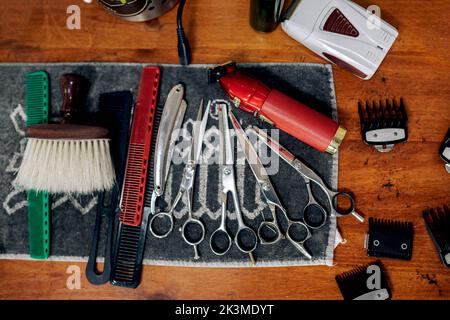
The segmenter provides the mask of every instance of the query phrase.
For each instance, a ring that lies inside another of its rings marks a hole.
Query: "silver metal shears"
[[[248,163],[264,196],[272,215],[272,220],[269,221],[264,218],[258,229],[258,235],[262,244],[272,244],[276,243],[285,237],[308,259],[312,259],[312,256],[303,244],[312,237],[310,227],[305,221],[297,221],[291,220],[286,210],[281,203],[271,182],[268,174],[257,153],[249,139],[237,120],[231,111],[229,111],[229,116]],[[276,208],[281,211],[288,224],[285,235],[281,231],[277,219],[276,212]]]
[[[217,255],[223,255],[227,253],[231,247],[233,241],[226,224],[227,218],[227,198],[229,193],[232,196],[238,225],[238,229],[234,238],[234,242],[240,251],[248,254],[253,264],[256,263],[252,252],[256,249],[258,242],[258,236],[252,229],[245,224],[240,208],[240,204],[236,187],[236,183],[234,169],[234,153],[228,121],[227,107],[224,103],[218,106],[219,121],[220,141],[220,173],[222,177],[221,204],[221,220],[220,225],[212,234],[210,240],[210,246],[212,251]]]
[[[309,205],[319,205],[312,194],[311,187],[311,182],[317,184],[326,195],[328,202],[330,206],[331,214],[338,217],[352,215],[361,222],[364,222],[364,218],[356,212],[355,202],[353,196],[346,192],[337,192],[330,189],[325,183],[322,178],[305,164],[271,138],[267,136],[267,134],[256,126],[250,126],[251,130],[268,146],[301,175],[306,183],[309,199],[308,203],[305,209],[305,211]],[[338,207],[338,197],[343,197],[350,201],[350,205],[346,208],[342,209]]]

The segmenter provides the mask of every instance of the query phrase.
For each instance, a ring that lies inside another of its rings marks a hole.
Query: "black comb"
[[[121,91],[101,94],[99,100],[99,109],[98,116],[100,124],[109,129],[111,142],[111,154],[114,162],[114,166],[116,174],[116,183],[112,190],[100,193],[98,199],[96,218],[88,262],[86,268],[86,276],[89,282],[95,285],[104,284],[110,280],[111,270],[111,261],[114,225],[120,197],[120,192],[123,180],[126,162],[130,127],[131,111],[133,103],[133,97],[130,91]],[[102,272],[98,271],[96,266],[98,246],[103,219],[106,219],[107,224],[104,254],[104,267]]]
[[[412,255],[413,237],[413,224],[409,222],[398,221],[381,219],[369,218],[369,231],[366,238],[366,245],[368,256],[394,258],[406,260],[411,260]]]
[[[159,107],[157,102],[159,93],[160,75],[160,70],[156,67],[146,67],[143,71],[138,98],[138,103],[151,103],[150,113],[152,114],[150,119],[151,123],[148,129],[151,135],[147,135],[149,144],[149,161],[146,175],[144,190],[138,192],[144,194],[141,225],[136,226],[119,222],[118,230],[114,250],[114,258],[111,279],[113,285],[131,288],[136,288],[140,283],[148,225],[150,210],[149,204],[153,190],[153,162],[158,129],[162,113],[162,107]],[[137,196],[137,191],[131,188],[129,194],[132,198]]]
[[[391,300],[391,291],[384,273],[382,264],[378,260],[376,262],[362,266],[336,276],[335,278],[344,300]]]
[[[403,100],[401,97],[398,104],[395,99],[391,100],[387,99],[383,102],[382,100],[369,102],[367,100],[364,105],[360,100],[358,103],[358,109],[360,118],[362,139],[366,144],[374,146],[379,152],[387,152],[392,150],[395,144],[405,142],[408,138],[408,127],[407,129],[408,120]]]
[[[450,267],[450,210],[448,206],[443,206],[445,207],[439,208],[431,209],[423,211],[423,216],[427,229],[432,240],[437,250],[442,261],[446,267]]]
[[[444,141],[439,150],[439,152],[440,156],[445,163],[445,167],[448,173],[450,173],[450,127],[447,132],[447,134]]]

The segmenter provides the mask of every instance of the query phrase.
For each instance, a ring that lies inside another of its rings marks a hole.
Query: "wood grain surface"
[[[450,299],[450,269],[446,269],[440,261],[425,228],[421,215],[423,209],[450,203],[450,175],[446,173],[437,151],[450,124],[450,18],[450,2],[446,0],[429,0],[426,5],[420,0],[356,0],[363,6],[374,4],[381,6],[382,17],[398,28],[401,35],[372,81],[363,81],[340,69],[334,68],[340,120],[349,132],[340,150],[339,186],[354,191],[359,211],[366,216],[413,221],[415,234],[413,257],[411,262],[387,259],[382,260],[387,270],[395,299]],[[215,269],[145,266],[141,287],[131,290],[107,285],[99,287],[91,286],[82,274],[81,290],[66,289],[67,267],[76,264],[84,271],[85,263],[40,262],[36,261],[0,261],[0,298],[41,299],[341,299],[334,277],[339,273],[374,260],[366,255],[362,244],[368,227],[351,218],[341,218],[339,228],[347,242],[336,250],[335,267],[317,267],[238,269]],[[148,24],[124,22],[107,14],[96,3],[86,4],[80,0],[17,0],[4,2],[0,20],[0,62],[107,61],[177,63],[175,28],[175,10]],[[249,27],[248,18],[249,1],[237,0],[189,0],[185,12],[185,29],[191,41],[193,63],[221,63],[233,59],[239,62],[324,62],[311,52],[291,39],[279,28],[271,34],[258,34]],[[409,141],[388,154],[382,154],[363,144],[360,137],[357,100],[385,97],[404,97],[409,116],[410,132]],[[71,3],[81,6],[82,30],[67,30],[66,25],[66,9]]]

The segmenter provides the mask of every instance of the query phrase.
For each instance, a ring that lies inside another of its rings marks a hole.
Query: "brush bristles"
[[[14,182],[17,186],[28,190],[47,191],[51,193],[88,194],[98,191],[103,191],[111,189],[115,182],[115,175],[110,152],[108,139],[74,140],[62,140],[40,139],[29,138],[26,147],[20,169]]]

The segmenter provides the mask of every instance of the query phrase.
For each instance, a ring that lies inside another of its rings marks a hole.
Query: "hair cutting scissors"
[[[327,197],[330,206],[331,214],[338,217],[352,215],[361,222],[364,222],[364,218],[356,212],[355,203],[353,196],[346,192],[337,192],[330,189],[325,183],[322,178],[311,169],[308,166],[298,159],[295,156],[269,137],[267,135],[264,131],[255,126],[251,126],[251,128],[259,138],[293,168],[301,175],[306,183],[309,199],[308,203],[304,210],[305,210],[310,206],[321,206],[317,202],[312,194],[311,187],[311,182],[313,182],[319,186],[323,190]],[[343,197],[349,200],[350,204],[347,208],[340,209],[337,203],[339,197]]]
[[[272,244],[276,243],[285,237],[305,256],[309,259],[312,259],[312,256],[305,247],[304,243],[312,237],[310,229],[315,228],[303,220],[295,221],[290,219],[286,209],[283,207],[271,182],[269,176],[256,151],[236,118],[230,110],[229,115],[237,136],[249,165],[257,181],[266,200],[268,206],[272,214],[272,221],[268,221],[264,218],[258,229],[258,235],[262,244]],[[277,221],[276,212],[277,207],[282,212],[288,224],[285,235],[280,230],[280,226]]]
[[[252,229],[245,224],[240,208],[238,194],[236,189],[236,185],[234,169],[234,153],[228,121],[227,110],[227,106],[223,104],[218,105],[220,141],[220,171],[222,178],[222,191],[220,196],[221,202],[221,222],[219,227],[212,234],[210,240],[210,246],[212,251],[217,255],[223,255],[227,253],[231,247],[233,241],[231,236],[227,229],[226,223],[227,219],[227,197],[230,192],[233,199],[234,207],[237,219],[238,229],[234,238],[234,242],[240,251],[249,254],[252,263],[256,263],[252,253],[256,248],[258,243],[258,236]]]
[[[203,99],[200,104],[196,122],[195,122],[192,133],[191,146],[188,157],[188,160],[184,168],[182,179],[179,190],[172,204],[167,212],[160,212],[154,215],[150,221],[150,231],[157,237],[162,238],[167,236],[173,229],[173,213],[184,194],[186,193],[188,214],[188,218],[180,229],[183,238],[186,243],[194,247],[194,259],[199,259],[200,257],[198,253],[197,245],[202,242],[205,236],[205,228],[203,223],[198,219],[194,217],[192,211],[194,180],[195,182],[196,169],[200,159],[204,135],[209,114],[209,104],[207,107],[205,112],[203,112]],[[168,219],[170,223],[170,228],[165,232],[160,233],[156,229],[155,223],[157,219],[162,219],[164,218]],[[193,235],[188,232],[191,230],[200,230]]]

